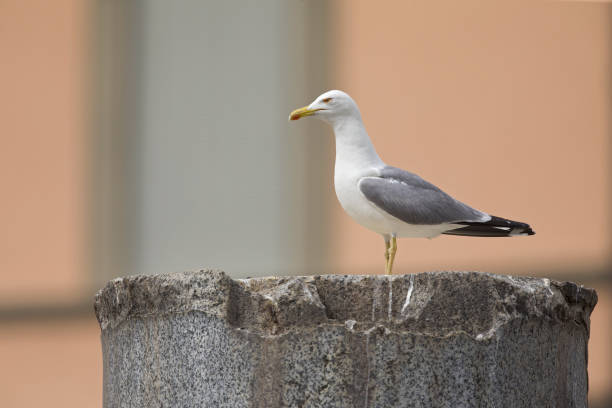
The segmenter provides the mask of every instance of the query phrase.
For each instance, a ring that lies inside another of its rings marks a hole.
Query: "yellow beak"
[[[313,114],[318,111],[323,109],[322,108],[316,109],[310,109],[306,106],[295,110],[290,114],[290,120],[297,120],[303,117],[309,116],[313,115]]]

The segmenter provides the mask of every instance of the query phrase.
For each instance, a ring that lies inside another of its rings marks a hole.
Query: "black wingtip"
[[[461,228],[451,230],[443,233],[449,235],[458,235],[484,237],[495,237],[526,236],[535,235],[535,233],[529,225],[525,223],[510,220],[499,217],[492,216],[490,221],[484,222],[461,222],[457,224],[467,225]]]
[[[535,233],[529,224],[522,223],[520,223],[524,225],[524,228],[522,232],[518,232],[521,234],[528,235],[528,236],[535,235]]]

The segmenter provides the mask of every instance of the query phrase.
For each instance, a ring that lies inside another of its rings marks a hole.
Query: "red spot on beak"
[[[291,114],[290,120],[297,120],[301,118],[301,115],[299,114],[293,114],[292,116]]]

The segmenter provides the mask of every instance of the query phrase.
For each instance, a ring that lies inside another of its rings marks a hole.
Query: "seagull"
[[[359,224],[383,236],[385,244],[386,274],[392,274],[398,237],[411,237],[434,238],[441,234],[483,237],[504,237],[535,234],[528,224],[490,215],[475,209],[453,198],[434,185],[415,174],[386,164],[379,157],[364,126],[359,108],[355,102],[347,93],[337,90],[331,90],[320,95],[309,105],[291,112],[289,120],[297,120],[304,117],[313,116],[329,124],[334,130],[336,145],[334,180],[336,195],[345,212]]]

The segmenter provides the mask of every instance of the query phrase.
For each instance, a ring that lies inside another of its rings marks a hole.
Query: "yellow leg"
[[[386,263],[385,270],[385,274],[388,274],[389,272],[389,264],[390,252],[389,254],[390,248],[390,237],[385,236],[385,255]]]
[[[389,254],[389,258],[387,262],[387,267],[388,271],[387,274],[391,275],[395,256],[397,250],[397,246],[396,237],[394,234],[391,238],[390,246],[388,250]]]

